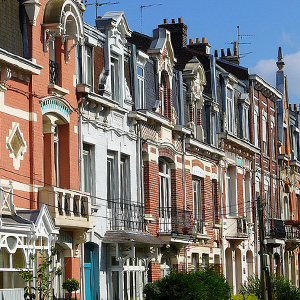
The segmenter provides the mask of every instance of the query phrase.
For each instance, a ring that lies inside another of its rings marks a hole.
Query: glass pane
[[[142,77],[144,76],[144,71],[141,67],[137,67],[137,74]]]

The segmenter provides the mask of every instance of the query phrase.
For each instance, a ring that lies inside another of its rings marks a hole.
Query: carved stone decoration
[[[6,139],[6,146],[9,151],[9,157],[13,159],[13,165],[16,170],[19,170],[20,166],[20,162],[24,159],[24,154],[26,153],[27,149],[27,145],[25,139],[24,141],[23,133],[21,132],[19,127],[19,123],[13,122],[12,125],[12,129],[9,130],[9,135]]]
[[[23,2],[29,21],[33,26],[36,26],[36,22],[40,9],[40,8],[42,4],[38,1],[40,0],[28,0],[24,2]]]
[[[79,256],[80,252],[79,251],[79,245],[85,243],[87,241],[88,237],[87,233],[84,231],[80,230],[76,230],[74,231],[73,240],[73,256],[75,257]]]

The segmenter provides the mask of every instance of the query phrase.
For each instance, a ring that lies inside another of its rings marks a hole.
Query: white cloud
[[[291,98],[296,98],[300,99],[300,51],[293,54],[289,54],[285,56],[283,60],[285,63],[284,69],[285,73],[288,77],[288,88],[290,99],[293,101]],[[251,72],[259,75],[262,77],[272,85],[275,86],[276,82],[275,80],[276,76],[276,71],[278,70],[276,64],[276,60],[272,59],[267,60],[263,60],[259,61],[255,67],[251,68]]]

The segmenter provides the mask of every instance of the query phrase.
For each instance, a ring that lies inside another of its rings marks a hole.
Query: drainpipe
[[[223,270],[223,273],[226,274],[225,263],[224,251],[223,246],[223,235],[224,229],[223,220],[224,216],[223,201],[223,173],[221,163],[221,161],[219,161],[218,168],[218,173],[220,189],[219,197],[221,214],[220,216],[221,226],[221,230],[220,234],[221,238],[220,237],[221,258],[221,262]]]

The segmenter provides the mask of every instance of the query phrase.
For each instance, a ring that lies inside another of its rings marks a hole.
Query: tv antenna
[[[240,34],[240,28],[241,27],[237,26],[237,41],[228,43],[225,44],[233,44],[234,46],[234,52],[238,54],[237,55],[240,59],[240,57],[244,57],[249,54],[254,53],[252,52],[248,52],[241,54],[239,53],[239,49],[241,44],[253,44],[249,42],[242,42],[242,39],[246,37],[253,37],[256,35],[252,35]]]
[[[143,5],[140,6],[141,12],[141,34],[142,32],[142,25],[143,21],[142,23],[143,19],[143,9],[146,8],[154,6],[159,6],[163,4],[161,3],[157,4]]]
[[[99,3],[99,0],[95,0],[97,1],[94,3],[88,3],[87,4],[88,0],[85,0],[85,4],[86,6],[93,5],[96,7],[96,20],[98,17],[98,7],[100,7],[106,5],[113,5],[121,3],[119,2],[109,2]]]

